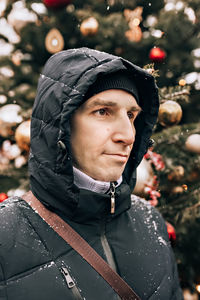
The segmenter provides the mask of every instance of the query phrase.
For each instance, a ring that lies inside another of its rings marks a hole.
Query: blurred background
[[[200,298],[200,149],[200,0],[161,0],[157,1],[135,0],[34,0],[21,1],[9,0],[0,0],[0,203],[10,196],[19,196],[29,189],[29,185],[27,165],[30,142],[30,118],[37,87],[38,78],[47,59],[53,54],[64,49],[75,48],[84,46],[108,52],[125,58],[145,69],[155,77],[159,88],[160,102],[159,118],[153,136],[154,142],[145,156],[138,169],[138,178],[134,193],[144,198],[157,207],[165,219],[169,235],[176,257],[182,289],[186,300],[195,300]]]

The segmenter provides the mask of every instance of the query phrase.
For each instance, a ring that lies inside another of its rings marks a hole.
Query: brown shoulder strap
[[[84,239],[56,214],[50,211],[33,195],[31,190],[22,197],[46,222],[56,232],[76,251],[99,273],[123,300],[140,300],[140,299],[128,284],[114,271],[110,267],[98,254]]]

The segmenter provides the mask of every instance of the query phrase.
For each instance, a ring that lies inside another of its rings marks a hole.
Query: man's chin
[[[82,169],[82,173],[83,172],[95,180],[99,181],[108,182],[117,181],[121,176],[124,170],[125,166],[124,164],[119,166],[115,164],[115,165],[103,162],[102,161],[100,165],[100,163],[93,164],[92,168]]]
[[[107,182],[111,182],[116,181],[120,178],[123,172],[124,171],[118,172],[110,172],[109,174],[108,169],[106,173],[107,174],[100,174],[96,176],[95,175],[96,179],[95,180]]]

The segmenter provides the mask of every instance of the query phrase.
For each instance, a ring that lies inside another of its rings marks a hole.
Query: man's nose
[[[113,137],[113,140],[116,142],[120,142],[129,145],[133,144],[135,140],[135,129],[132,119],[131,121],[127,115],[122,117],[121,117],[116,120]]]

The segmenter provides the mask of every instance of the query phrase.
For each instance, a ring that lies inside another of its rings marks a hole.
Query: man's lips
[[[129,154],[123,153],[105,153],[103,154],[110,155],[114,155],[118,156],[127,157],[129,156]]]
[[[129,154],[119,153],[104,153],[104,154],[114,158],[119,159],[117,160],[127,161],[127,160],[129,156]]]

